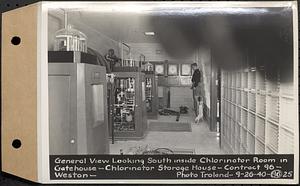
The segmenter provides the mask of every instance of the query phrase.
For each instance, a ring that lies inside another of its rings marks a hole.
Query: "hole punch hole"
[[[14,141],[13,139],[12,146],[16,149],[17,149],[21,147],[21,145],[22,145],[20,140],[19,139],[15,139]]]
[[[13,45],[19,45],[21,42],[21,38],[17,36],[13,36],[15,37],[12,37],[11,42]]]

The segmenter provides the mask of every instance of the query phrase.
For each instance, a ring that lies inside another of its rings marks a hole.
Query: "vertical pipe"
[[[66,30],[68,25],[68,19],[67,12],[68,11],[64,10],[64,26]],[[67,51],[71,50],[70,49],[69,46],[70,48],[70,37],[67,37],[67,42],[66,40],[67,44],[66,42]]]
[[[121,65],[124,66],[124,56],[123,47],[123,43],[121,46],[121,59],[122,57],[121,61]]]
[[[68,21],[68,14],[66,10],[64,10],[64,28],[67,29]]]
[[[109,116],[110,114],[109,119],[110,117],[109,122],[111,126],[111,130],[112,134],[111,132],[112,138],[112,143],[113,145],[115,140],[114,137],[114,117],[113,119],[114,113],[114,108],[113,104],[114,104],[113,98],[114,94],[114,89],[113,84],[110,80],[109,83],[109,88],[110,86],[109,96]]]

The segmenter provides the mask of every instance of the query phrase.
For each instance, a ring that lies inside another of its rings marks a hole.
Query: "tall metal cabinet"
[[[152,119],[157,119],[158,117],[158,93],[157,82],[158,78],[153,71],[145,71],[145,86],[146,102],[147,118]]]
[[[107,106],[106,93],[106,71],[104,67],[96,65],[70,62],[63,63],[62,61],[58,62],[50,57],[48,66],[49,92],[49,117],[50,153],[51,155],[74,154],[109,154],[108,133],[108,126],[107,122],[108,116],[106,110]]]
[[[114,89],[114,103],[113,105],[114,109],[113,114],[112,126],[114,130],[108,130],[114,132],[112,133],[109,134],[114,136],[114,138],[121,139],[139,138],[143,138],[147,129],[146,101],[145,88],[145,75],[139,70],[135,71],[119,72],[112,72],[115,74]]]

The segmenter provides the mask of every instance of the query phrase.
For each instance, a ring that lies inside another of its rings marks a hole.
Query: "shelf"
[[[246,108],[248,108],[248,92],[244,92],[243,90],[241,97],[242,96],[241,100],[242,98],[241,102],[242,100],[242,104],[241,105]]]
[[[271,91],[272,92],[279,92],[279,78],[278,71],[273,69],[269,69],[267,73],[266,71],[266,88],[267,92]]]
[[[279,126],[279,123],[273,120],[269,119],[267,119],[267,123],[268,122],[274,125]]]
[[[248,112],[248,109],[245,107],[241,106],[242,110],[246,110],[244,111]]]
[[[266,96],[267,94],[266,90],[255,89],[257,90],[255,92],[260,95]]]
[[[235,121],[236,119],[236,106],[233,104],[231,104],[231,113],[230,114]]]
[[[256,71],[256,89],[261,90],[266,90],[266,78],[265,71],[263,70],[258,70],[260,71]]]
[[[255,134],[255,114],[251,113],[249,113],[248,116],[248,124],[247,128],[251,133]]]
[[[240,90],[236,90],[236,104],[241,105],[241,91]]]
[[[282,153],[288,154],[291,153],[291,154],[294,153],[294,136],[293,132],[287,130],[283,128],[282,127],[279,131],[279,152]]]
[[[231,142],[231,130],[230,132],[231,128],[231,123],[230,122],[231,120],[228,116],[227,120],[226,133],[227,138],[229,142],[230,144]]]
[[[288,82],[290,83],[285,82],[281,82],[280,85],[280,93],[281,95],[285,95],[287,97],[293,97],[294,89],[294,87],[293,82]]]
[[[240,126],[247,131],[249,130],[245,127],[247,126]]]
[[[267,154],[277,154],[277,150],[272,147],[268,145],[266,145],[265,152]]]
[[[231,72],[227,73],[227,83],[228,87],[231,87],[231,73],[229,73]]]
[[[253,111],[249,109],[248,112],[255,115],[256,114],[255,111]]]
[[[226,124],[225,116],[223,113],[221,116],[221,122],[222,126],[221,124],[221,130],[222,136],[225,136],[225,130],[226,132],[225,128]]]
[[[255,133],[256,137],[260,139],[264,142],[265,140],[265,120],[259,117],[256,117],[255,126]]]
[[[254,113],[256,109],[256,94],[254,93],[249,92],[248,97],[249,95],[248,106],[249,110],[253,111]]]
[[[248,92],[247,93],[251,90],[247,88],[242,88],[244,89],[240,89],[244,92]]]
[[[249,134],[253,136],[254,137],[255,137],[255,133],[251,131],[248,129],[247,128],[248,134]]]
[[[243,126],[247,128],[248,118],[248,112],[246,110],[242,110],[241,121],[242,123],[242,127]]]
[[[228,99],[228,93],[227,89],[229,88],[225,87],[224,87],[223,91],[224,89],[224,98],[227,99]]]
[[[291,95],[281,94],[280,97],[283,98],[288,99],[292,99],[290,100],[294,99],[294,96],[290,94]]]
[[[232,98],[231,99],[233,103],[236,103],[236,91],[237,90],[233,89],[231,91]]]
[[[240,127],[242,127],[242,124],[239,122],[237,122]]]
[[[247,130],[245,128],[241,128],[241,143],[245,146],[243,147],[247,147]]]
[[[261,137],[255,136],[256,140],[257,140],[264,144],[265,143],[264,139],[259,138]]]
[[[227,115],[226,120],[225,126],[227,139],[230,137],[230,119]]]
[[[241,72],[237,72],[236,75],[236,86],[237,88],[241,88],[242,83],[241,78]]]
[[[257,113],[262,115],[265,116],[266,114],[266,97],[265,95],[257,94],[256,97],[256,111]]]
[[[231,102],[232,98],[232,92],[231,88],[228,88],[228,100],[230,100]]]
[[[231,74],[231,87],[236,87],[236,75],[233,71]]]
[[[224,113],[227,114],[228,114],[228,104],[229,104],[227,100],[225,100],[224,105]]]
[[[232,117],[231,112],[231,107],[232,103],[229,101],[227,106],[228,110],[227,109],[228,113],[227,111],[228,116]]]
[[[296,122],[294,117],[297,113],[296,112],[296,108],[293,99],[281,98],[280,101],[280,118],[279,123],[284,127],[293,130],[298,123]]]
[[[240,154],[246,154],[247,153],[246,148],[246,146],[245,148],[242,144],[240,147]]]
[[[232,146],[235,146],[234,142],[235,144],[235,132],[234,134],[235,128],[235,124],[233,120],[231,118],[230,123],[230,139]]]
[[[223,98],[221,101],[221,113],[223,114],[225,110],[225,100]]]
[[[242,81],[242,88],[248,88],[248,73],[246,72],[242,72],[242,79],[241,77]]]
[[[226,87],[227,85],[227,72],[223,71],[221,73],[221,80],[222,86]]]
[[[241,108],[240,107],[236,107],[236,121],[240,123],[241,121]]]
[[[240,141],[237,140],[235,143],[235,152],[236,154],[240,154],[240,145],[241,147]]]
[[[236,122],[235,124],[235,135],[236,139],[240,141],[241,134],[240,133],[241,128]]]
[[[266,119],[265,116],[258,113],[256,113],[256,116],[260,117],[260,118],[265,120]]]
[[[250,71],[248,74],[248,88],[253,89],[257,88],[256,87],[256,79],[255,81],[256,77],[255,79],[256,76],[256,72],[254,71]]]
[[[264,143],[260,142],[262,141],[256,140],[255,143],[255,154],[265,154],[265,147]]]
[[[270,97],[277,98],[279,98],[280,97],[279,92],[266,92],[266,95]]]
[[[285,125],[281,124],[280,127],[285,130],[290,131],[288,132],[294,133],[294,130],[290,128]]]
[[[229,88],[227,88],[227,100],[231,100],[231,89]]]
[[[250,154],[254,154],[255,152],[255,137],[252,135],[247,135],[247,150]]]
[[[276,122],[279,122],[279,99],[280,98],[276,97],[267,96],[266,101],[266,118],[272,120]]]
[[[266,130],[267,135],[266,140],[266,144],[268,144],[268,146],[273,148],[273,149],[277,151],[278,147],[278,142],[279,132],[279,128],[278,126],[273,124],[268,121],[267,122]]]
[[[295,99],[294,95],[293,78],[279,73],[281,69],[277,69],[270,67],[266,68],[262,66],[255,66],[255,61],[249,61],[240,71],[228,72],[222,71],[222,86],[221,90],[222,100],[222,118],[223,128],[222,132],[229,145],[231,146],[235,153],[246,154],[265,154],[288,153],[293,153],[294,145],[295,126],[298,125],[294,116],[297,115]],[[247,65],[252,64],[251,68]]]

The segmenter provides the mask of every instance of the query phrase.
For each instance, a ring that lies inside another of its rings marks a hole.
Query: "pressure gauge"
[[[169,64],[168,69],[168,75],[178,75],[178,65],[176,64]]]
[[[156,64],[155,67],[155,71],[157,75],[164,75],[164,65],[162,64]]]
[[[181,67],[181,75],[184,76],[191,76],[191,65],[189,64],[182,64]]]

